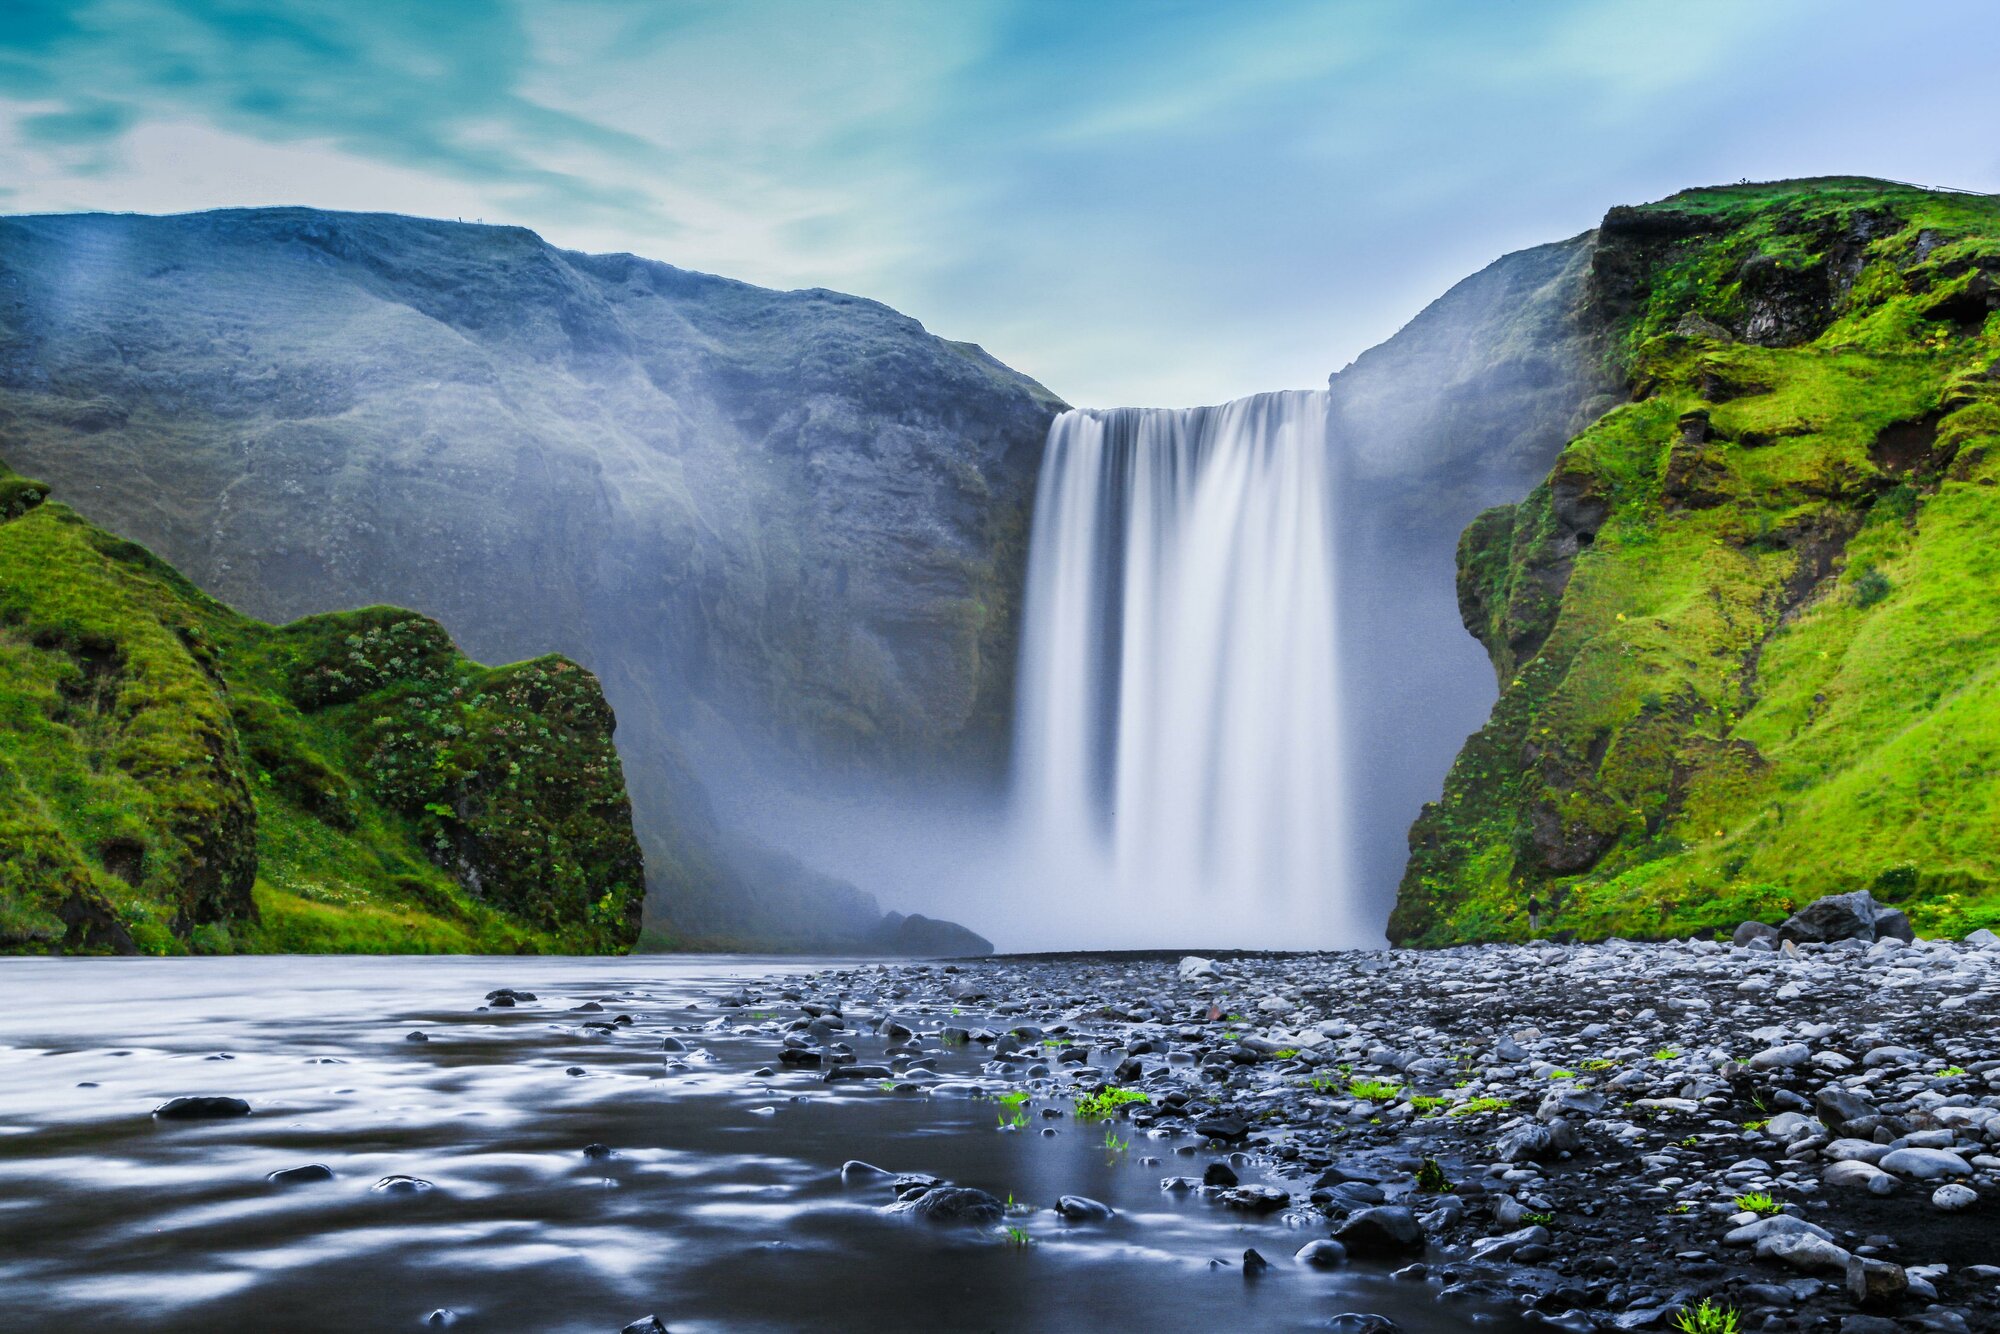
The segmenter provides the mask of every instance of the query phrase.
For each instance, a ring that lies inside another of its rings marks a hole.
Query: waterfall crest
[[[1014,768],[1014,807],[1027,860],[1025,892],[1050,914],[1050,935],[1102,945],[1342,946],[1378,942],[1380,931],[1359,921],[1347,885],[1335,605],[1335,512],[1326,392],[1294,390],[1198,409],[1070,410],[1052,424],[1041,472],[1029,554]]]

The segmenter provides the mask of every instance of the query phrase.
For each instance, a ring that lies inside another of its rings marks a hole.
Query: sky
[[[522,224],[566,248],[625,251],[774,287],[833,287],[890,303],[946,337],[976,342],[1077,405],[1184,405],[1315,384],[1501,253],[1585,231],[1611,206],[1738,179],[1853,173],[1985,191],[2000,191],[2000,5],[1846,0],[1216,0],[923,0],[514,0],[5,0],[0,6],[0,212],[142,211],[295,204]]]

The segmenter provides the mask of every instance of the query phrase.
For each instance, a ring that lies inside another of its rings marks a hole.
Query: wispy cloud
[[[468,6],[452,0],[15,0],[0,28],[0,173],[8,209],[165,209],[294,202],[515,221],[582,249],[625,249],[777,286],[840,286],[895,303],[950,336],[977,339],[1075,400],[1181,403],[1318,380],[1459,276],[1506,249],[1581,230],[1608,205],[1719,179],[1856,170],[1991,189],[2000,171],[1986,140],[2000,97],[1983,66],[2000,14],[1973,3],[1936,5],[1926,21],[1884,25],[1860,1],[1564,0],[1504,7],[1467,0],[1265,0],[1257,4],[1016,0],[820,4],[569,0]]]

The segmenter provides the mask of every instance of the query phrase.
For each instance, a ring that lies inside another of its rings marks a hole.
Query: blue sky
[[[943,335],[977,341],[1078,404],[1184,404],[1318,382],[1464,275],[1508,250],[1583,231],[1608,207],[1713,182],[1842,172],[2000,191],[2000,5],[1809,0],[1547,0],[1543,3],[1027,0],[490,3],[210,0],[9,0],[0,15],[0,211],[187,209],[292,202],[519,223],[577,249],[624,250],[773,286],[834,286],[895,304]]]

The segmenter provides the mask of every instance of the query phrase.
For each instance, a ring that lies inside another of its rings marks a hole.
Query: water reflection
[[[930,1092],[901,1092],[777,1066],[774,1027],[797,1009],[717,1010],[717,996],[817,967],[793,960],[201,959],[0,961],[0,1328],[30,1330],[97,1326],[171,1331],[420,1329],[436,1311],[457,1330],[609,1331],[654,1310],[676,1331],[859,1329],[881,1331],[1313,1329],[1342,1310],[1382,1310],[1413,1330],[1471,1330],[1467,1312],[1432,1305],[1427,1291],[1360,1268],[1325,1274],[1289,1264],[1290,1251],[1315,1234],[1159,1190],[1161,1176],[1200,1168],[1169,1139],[1106,1148],[1102,1129],[1036,1118],[1025,1133],[998,1132],[993,1102],[965,1095],[983,1079],[977,1051],[939,1048]],[[842,1187],[838,1167],[852,1158],[934,1174],[1040,1207],[1015,1221],[1032,1240],[1022,1247],[984,1230],[941,1231],[882,1213],[886,1187]],[[170,1097],[242,1097],[251,1116],[168,1123],[149,1114]],[[1106,1201],[1120,1212],[1106,1223],[1068,1224],[1048,1208],[1066,1192]],[[483,1009],[485,993],[503,985],[537,993],[514,1008]],[[1278,1267],[1249,1282],[1236,1265],[1253,1245]],[[270,1174],[319,1163],[332,1179],[273,1184]],[[847,1034],[865,1062],[883,1060],[881,1038]],[[431,1189],[376,1189],[395,1176],[429,1182]],[[943,1017],[904,1014],[921,1033]],[[691,1050],[662,1051],[670,1034]]]

